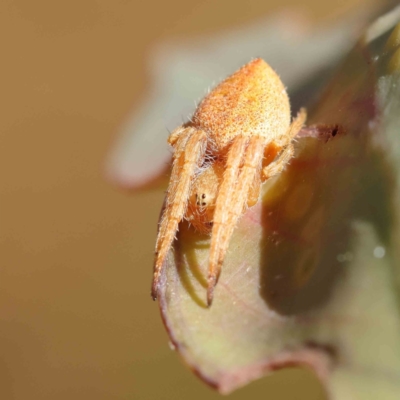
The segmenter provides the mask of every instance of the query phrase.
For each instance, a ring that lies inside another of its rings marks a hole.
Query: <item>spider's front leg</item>
[[[175,236],[179,223],[182,219],[185,213],[192,180],[197,168],[201,165],[204,159],[207,137],[205,132],[192,127],[188,127],[183,130],[178,132],[174,131],[171,136],[169,141],[174,144],[175,149],[173,159],[172,170],[164,208],[160,223],[156,246],[156,255],[152,288],[152,296],[154,300],[157,298],[160,276],[167,255]]]
[[[259,136],[255,136],[249,139],[239,135],[233,142],[229,151],[225,171],[218,195],[215,209],[210,251],[208,278],[207,303],[209,307],[213,300],[213,294],[221,269],[224,258],[232,235],[235,227],[247,204],[250,190],[261,167],[264,149],[264,139]]]
[[[188,128],[187,126],[183,125],[182,125],[172,131],[169,136],[167,140],[170,145],[174,147],[177,144],[178,140],[181,137],[182,133],[185,137],[184,141],[181,142],[185,144],[188,138],[187,132],[191,131],[194,128]]]

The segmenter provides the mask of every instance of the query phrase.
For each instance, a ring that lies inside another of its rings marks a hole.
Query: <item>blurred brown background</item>
[[[146,57],[151,46],[162,39],[208,33],[245,24],[282,7],[302,6],[316,24],[323,25],[367,3],[361,0],[344,0],[329,2],[317,0],[248,0],[244,1],[178,0],[163,1],[97,0],[3,0],[0,6],[1,56],[0,71],[2,104],[0,113],[1,169],[0,362],[0,398],[5,399],[157,399],[218,398],[217,394],[203,384],[183,366],[179,358],[168,346],[168,340],[160,319],[157,304],[151,301],[149,294],[157,219],[163,196],[159,190],[130,194],[114,189],[103,177],[104,159],[117,134],[121,122],[134,106],[139,104],[148,84],[146,77]],[[293,370],[277,373],[231,395],[231,399],[324,399],[322,389],[309,372]]]

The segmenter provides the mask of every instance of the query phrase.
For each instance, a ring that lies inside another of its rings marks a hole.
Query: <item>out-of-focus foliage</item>
[[[400,7],[371,25],[342,65],[314,108],[309,109],[309,124],[327,124],[331,129],[316,128],[309,130],[297,139],[295,158],[284,172],[264,185],[261,203],[249,210],[241,220],[232,239],[211,309],[205,307],[205,293],[209,238],[182,224],[174,250],[169,253],[168,266],[162,278],[161,312],[172,341],[188,365],[206,381],[226,393],[274,369],[297,364],[310,366],[325,384],[332,399],[398,399],[400,392],[400,329],[399,300],[400,286],[400,125]]]

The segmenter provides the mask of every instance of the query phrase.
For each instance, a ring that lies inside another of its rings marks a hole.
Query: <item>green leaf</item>
[[[400,7],[371,26],[338,70],[333,80],[315,107],[309,110],[309,128],[299,135],[296,145],[296,155],[284,172],[264,184],[261,201],[242,217],[232,238],[211,308],[206,308],[206,272],[208,264],[209,237],[198,234],[185,223],[181,224],[177,240],[168,257],[168,265],[164,272],[159,300],[162,316],[172,342],[187,364],[205,381],[223,393],[227,393],[273,370],[294,365],[303,365],[312,368],[325,385],[332,399],[398,399],[400,392],[400,133],[400,24]]]

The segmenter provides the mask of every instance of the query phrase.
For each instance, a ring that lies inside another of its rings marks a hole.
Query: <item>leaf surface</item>
[[[304,365],[312,368],[325,385],[332,399],[398,399],[400,391],[400,317],[399,313],[400,275],[400,34],[400,8],[396,8],[386,19],[373,23],[338,70],[333,80],[315,107],[309,110],[309,129],[302,131],[297,140],[295,156],[283,173],[264,184],[260,202],[242,217],[232,238],[211,309],[206,308],[206,271],[208,263],[210,237],[200,235],[185,223],[181,224],[178,239],[168,258],[168,265],[163,275],[159,300],[162,316],[171,339],[184,360],[200,377],[223,393],[227,393],[273,370],[293,365]]]

